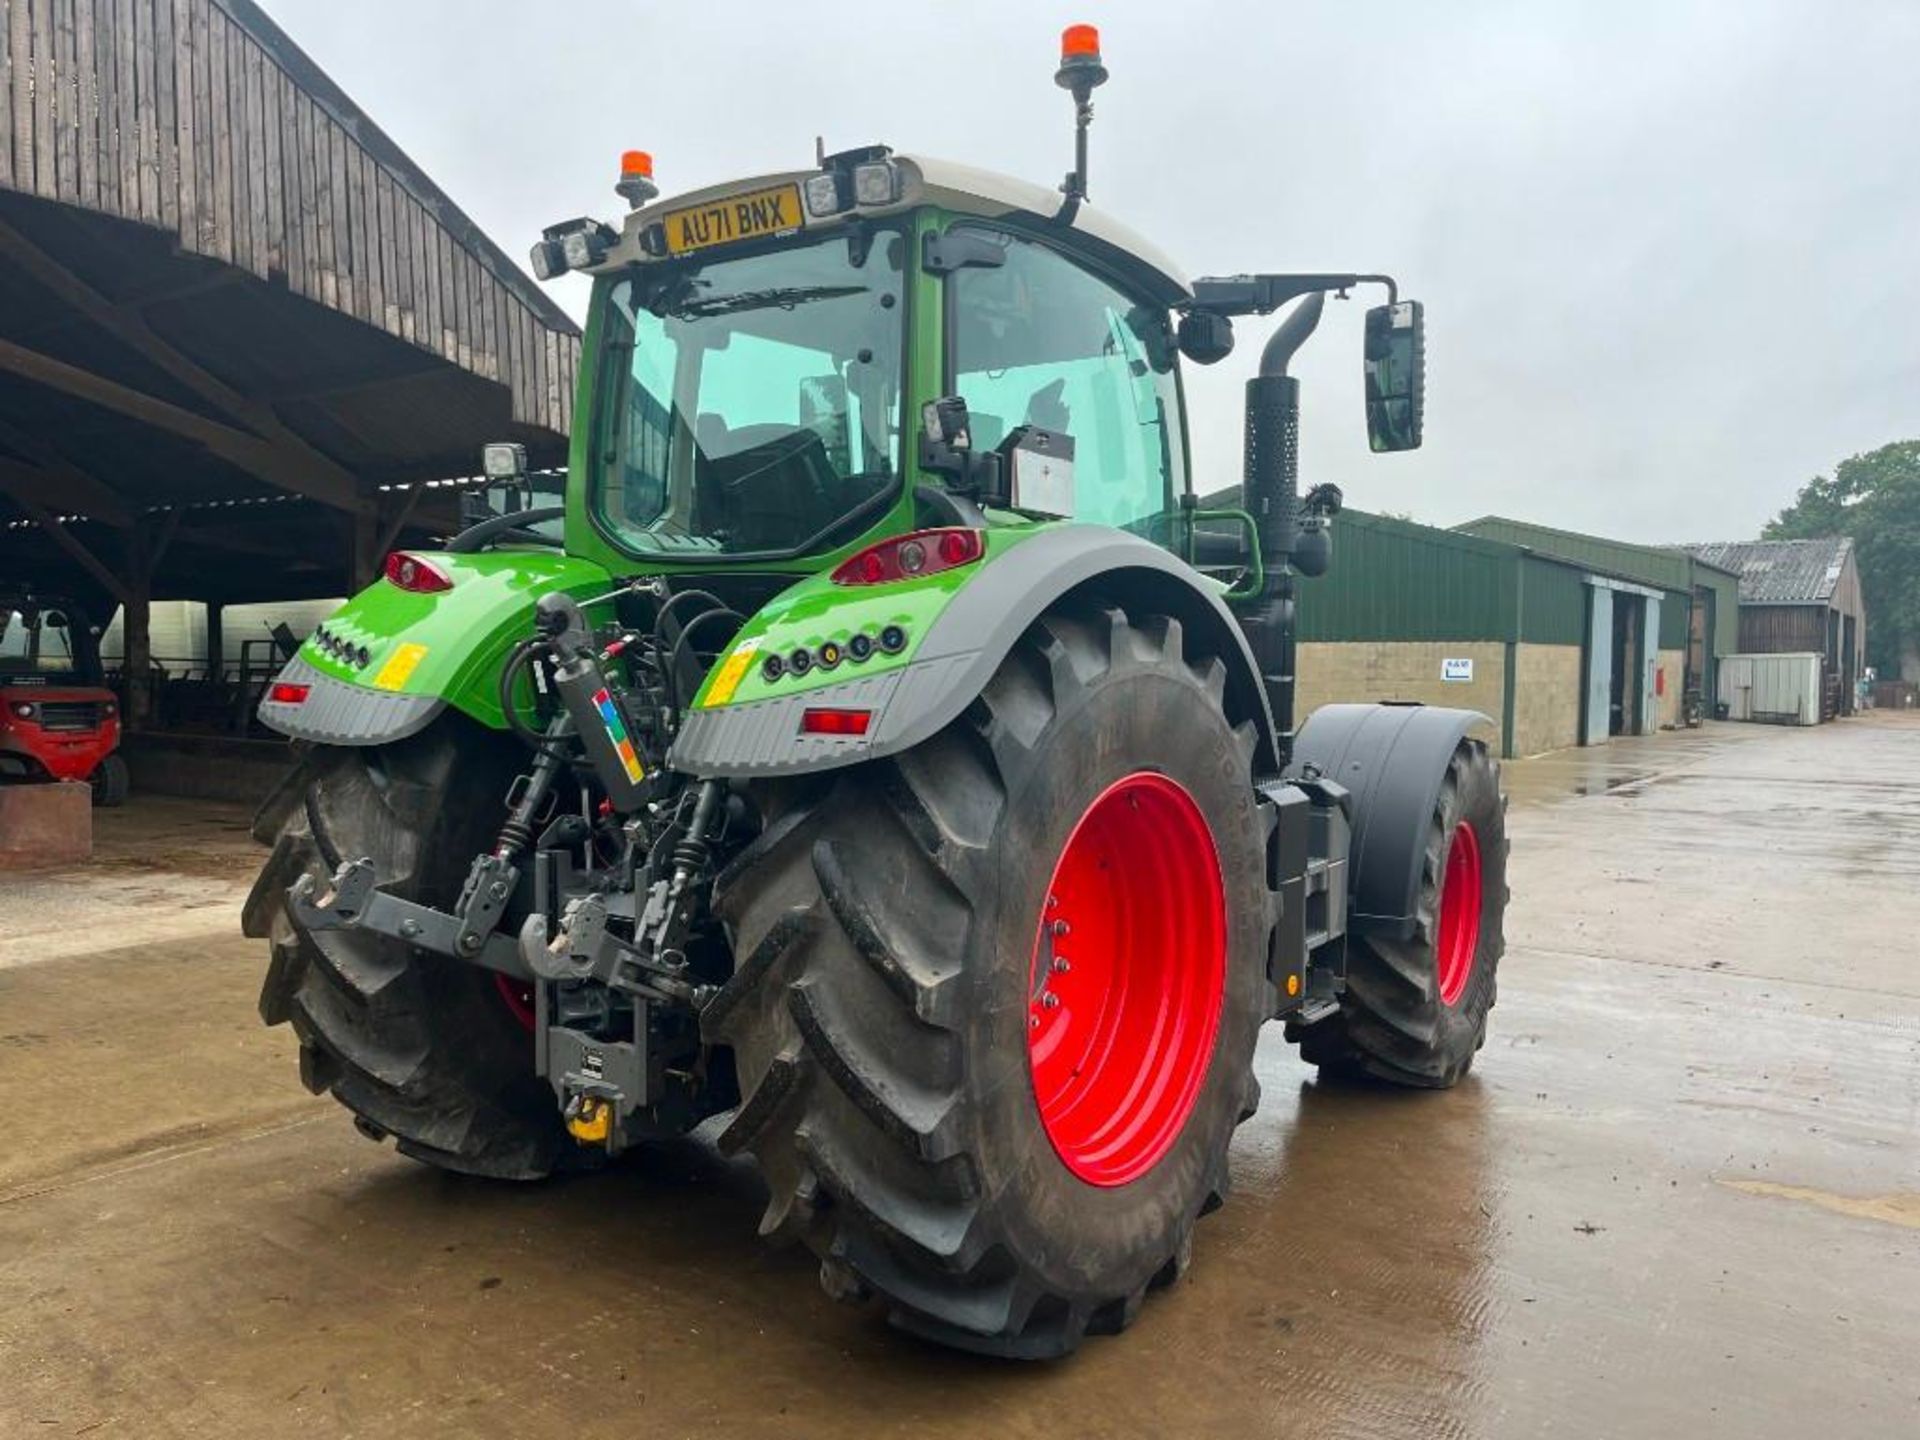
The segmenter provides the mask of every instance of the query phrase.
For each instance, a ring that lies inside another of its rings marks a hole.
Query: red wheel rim
[[[531,984],[497,972],[495,978],[500,995],[517,1021],[530,1033],[534,1031],[536,1023],[535,998]]]
[[[1463,821],[1456,826],[1448,851],[1438,917],[1437,972],[1440,998],[1443,1004],[1453,1006],[1464,992],[1471,975],[1477,951],[1482,911],[1482,865],[1477,835],[1472,825]]]
[[[1074,1175],[1093,1186],[1120,1186],[1150,1171],[1178,1139],[1205,1083],[1219,1023],[1226,973],[1226,905],[1217,852],[1206,819],[1186,789],[1162,775],[1139,771],[1114,783],[1093,801],[1072,830],[1051,877],[1029,972],[1029,1067],[1043,1125],[1057,1155]]]

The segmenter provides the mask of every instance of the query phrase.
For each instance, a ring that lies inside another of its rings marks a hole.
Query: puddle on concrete
[[[1716,1179],[1721,1186],[1743,1193],[1767,1197],[1795,1200],[1856,1218],[1868,1219],[1912,1229],[1920,1229],[1920,1193],[1895,1192],[1871,1196],[1850,1196],[1813,1188],[1750,1179]]]

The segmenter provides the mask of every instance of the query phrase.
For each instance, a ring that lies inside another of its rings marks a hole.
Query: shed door
[[[1612,655],[1612,591],[1604,586],[1590,585],[1590,622],[1586,650],[1586,668],[1585,711],[1582,743],[1590,745],[1604,742],[1609,737]]]
[[[1643,612],[1641,700],[1639,709],[1640,733],[1650,735],[1658,732],[1658,713],[1656,691],[1659,649],[1661,598],[1649,595],[1644,601]]]

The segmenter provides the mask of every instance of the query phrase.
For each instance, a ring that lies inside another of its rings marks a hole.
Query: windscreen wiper
[[[708,297],[692,296],[676,300],[668,305],[664,313],[678,319],[694,319],[774,308],[792,310],[803,304],[867,293],[869,287],[857,286],[821,286],[745,291],[734,294]]]

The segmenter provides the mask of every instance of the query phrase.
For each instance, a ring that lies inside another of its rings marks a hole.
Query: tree
[[[1802,488],[1792,503],[1764,529],[1764,539],[1819,538],[1844,535],[1853,538],[1868,615],[1868,659],[1884,675],[1897,675],[1902,656],[1920,652],[1920,439],[1894,443],[1840,462],[1831,478],[1819,475]]]

